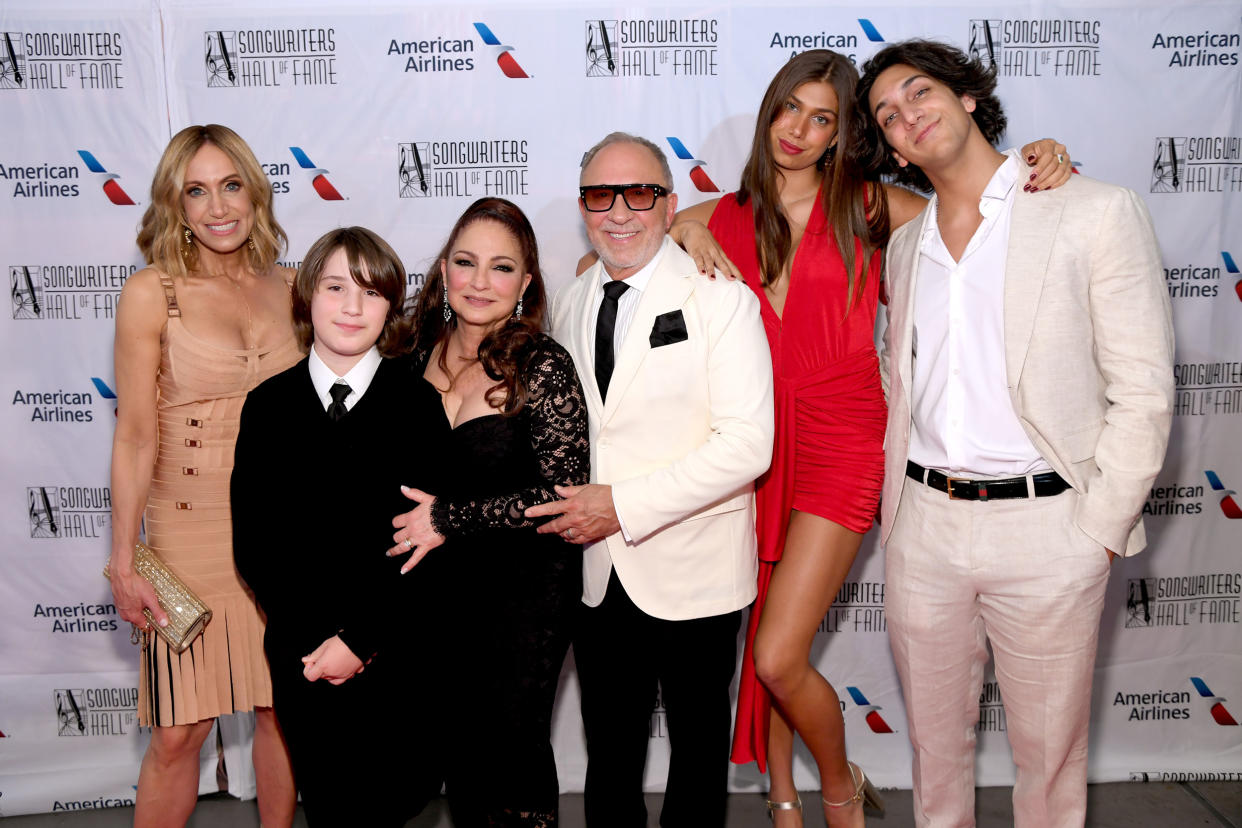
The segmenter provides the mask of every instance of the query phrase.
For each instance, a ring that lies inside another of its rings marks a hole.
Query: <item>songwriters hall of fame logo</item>
[[[398,143],[399,166],[398,170],[399,186],[399,194],[401,198],[429,197],[432,193],[428,178],[429,170],[423,159],[429,155],[429,147],[427,142]]]
[[[208,87],[234,87],[238,85],[238,73],[233,64],[237,59],[236,32],[215,31],[205,33],[205,58],[206,82]]]
[[[63,737],[78,737],[108,735],[124,735],[132,732],[137,723],[137,687],[112,687],[108,688],[68,689],[54,689],[53,696],[56,718],[57,735]]]
[[[586,22],[586,77],[610,77],[619,75],[620,61],[618,51],[617,20],[597,20]]]
[[[887,627],[884,605],[885,583],[875,581],[846,581],[841,586],[832,604],[817,628],[817,633],[884,633]]]
[[[982,62],[986,66],[995,67],[1001,46],[1001,39],[1000,30],[1001,20],[973,19],[969,23],[969,31],[967,52],[972,59]]]
[[[109,90],[125,88],[122,40],[120,33],[109,31],[1,31],[0,36],[0,89],[47,90]]]
[[[26,488],[26,502],[30,534],[32,539],[105,538],[110,530],[111,496],[109,487],[69,486],[34,486]]]
[[[53,320],[114,319],[121,288],[126,280],[137,269],[132,265],[23,265],[9,266],[12,317],[16,320],[42,319]]]
[[[61,536],[63,525],[61,521],[61,512],[58,494],[58,487],[38,486],[40,487],[27,487],[27,499],[30,533],[31,538],[57,538]]]
[[[42,319],[47,305],[41,274],[41,269],[37,266],[23,266],[10,266],[10,285],[13,315],[13,319]]]
[[[54,693],[54,698],[57,721],[57,736],[87,736],[86,720],[80,700],[83,695],[83,691],[79,689],[56,689]]]
[[[1237,415],[1242,413],[1242,360],[1222,360],[1210,362],[1174,363],[1175,396],[1173,412],[1175,416],[1210,416],[1226,414]],[[1222,496],[1233,494],[1221,485]],[[1231,511],[1222,502],[1222,509],[1228,517]],[[1213,482],[1212,476],[1207,476],[1215,491],[1217,481]]]
[[[1192,193],[1233,192],[1242,191],[1242,139],[1238,136],[1197,136],[1193,137],[1162,137],[1155,140],[1150,192],[1155,193]]]
[[[203,56],[207,88],[314,86],[337,85],[337,80],[334,28],[302,28],[294,29],[213,30],[204,32]]]
[[[506,197],[527,195],[529,190],[527,141],[523,139],[484,139],[478,140],[432,141],[401,143],[397,144],[398,176],[398,193],[401,198],[466,197],[500,196]]]
[[[1237,625],[1242,619],[1242,572],[1220,572],[1211,574],[1131,578],[1127,584],[1124,625],[1127,629],[1178,626],[1223,625]]]
[[[987,66],[994,67],[1000,76],[1039,77],[1099,76],[1101,72],[1100,57],[1100,21],[1089,19],[1041,18],[1020,18],[1016,19],[973,19],[969,21],[967,53]]]
[[[717,31],[718,21],[712,18],[663,18],[659,19],[597,19],[585,21],[585,76],[590,77],[674,76],[705,77],[717,75],[718,41]]]
[[[0,45],[0,89],[10,89],[23,88],[28,84],[29,74],[23,40],[21,33],[5,31],[3,35],[3,41]]]

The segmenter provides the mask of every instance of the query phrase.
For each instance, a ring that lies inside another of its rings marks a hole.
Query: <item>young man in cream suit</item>
[[[735,668],[740,611],[755,598],[757,567],[752,481],[769,466],[773,436],[773,393],[770,355],[754,295],[743,283],[700,275],[692,259],[666,237],[677,202],[667,161],[656,145],[635,136],[614,132],[585,154],[580,179],[580,212],[600,261],[557,295],[551,310],[551,334],[570,351],[581,376],[588,403],[592,453],[592,484],[559,491],[567,499],[529,509],[527,515],[560,515],[539,530],[559,533],[569,542],[584,543],[584,605],[574,645],[588,750],[585,808],[590,828],[646,826],[642,788],[651,713],[659,691],[667,716],[672,751],[661,822],[664,828],[718,826],[724,823],[731,714],[729,688]]]
[[[1017,772],[1013,808],[1018,828],[1084,825],[1089,707],[1099,622],[1111,559],[1143,550],[1142,504],[1163,461],[1171,421],[1173,337],[1160,257],[1147,211],[1134,192],[1077,176],[1060,189],[1033,197],[1024,191],[1021,160],[992,148],[1005,125],[992,73],[951,46],[912,40],[884,48],[868,62],[857,95],[866,112],[872,165],[895,162],[899,178],[931,185],[936,192],[922,216],[894,232],[887,251],[888,325],[881,362],[888,388],[889,413],[881,540],[886,543],[887,618],[914,747],[914,811],[918,826],[974,825],[975,724],[987,647],[991,643]]]

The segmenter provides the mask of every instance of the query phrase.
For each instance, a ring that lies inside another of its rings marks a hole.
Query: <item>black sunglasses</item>
[[[645,211],[653,209],[658,198],[668,194],[669,190],[657,184],[621,184],[619,185],[597,185],[580,187],[580,197],[587,211],[596,212],[604,212],[610,210],[614,204],[617,195],[620,194],[627,207],[633,211]]]

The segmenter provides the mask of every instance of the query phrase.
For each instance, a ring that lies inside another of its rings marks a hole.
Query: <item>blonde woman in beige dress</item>
[[[288,755],[271,708],[271,685],[262,645],[264,625],[251,594],[237,574],[232,560],[229,481],[241,407],[250,388],[293,365],[301,356],[292,330],[289,285],[294,273],[274,264],[287,239],[271,212],[271,187],[248,145],[227,126],[190,126],[173,137],[157,168],[137,242],[149,266],[127,280],[118,309],[115,348],[118,413],[112,460],[113,520],[111,578],[115,604],[122,619],[145,628],[144,606],[162,623],[166,620],[148,583],[134,573],[132,551],[145,516],[146,537],[153,550],[213,610],[213,619],[188,650],[178,656],[157,635],[144,635],[139,682],[139,721],[154,730],[142,763],[136,797],[135,826],[183,826],[197,800],[200,749],[216,716],[240,711],[256,711],[253,751],[260,819],[267,828],[287,828],[292,820],[296,797]]]

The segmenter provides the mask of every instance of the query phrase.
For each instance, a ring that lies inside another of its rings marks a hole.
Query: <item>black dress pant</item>
[[[267,650],[272,669],[274,708],[286,739],[308,825],[326,827],[360,825],[397,828],[419,813],[441,788],[442,770],[439,763],[443,752],[439,713],[430,700],[419,699],[419,682],[427,682],[426,676],[413,681],[402,665],[380,656],[362,672],[338,686],[322,679],[312,683],[302,677],[300,656],[313,650],[304,646],[274,652],[270,645]]]
[[[659,692],[665,706],[671,750],[669,771],[660,823],[663,828],[712,828],[724,825],[732,712],[729,691],[736,664],[740,610],[712,617],[678,621],[661,620],[639,610],[626,593],[613,570],[604,599],[598,607],[582,606],[574,648],[582,695],[582,713],[589,755],[584,797],[588,828],[641,828],[647,824],[642,788],[651,716]]]

